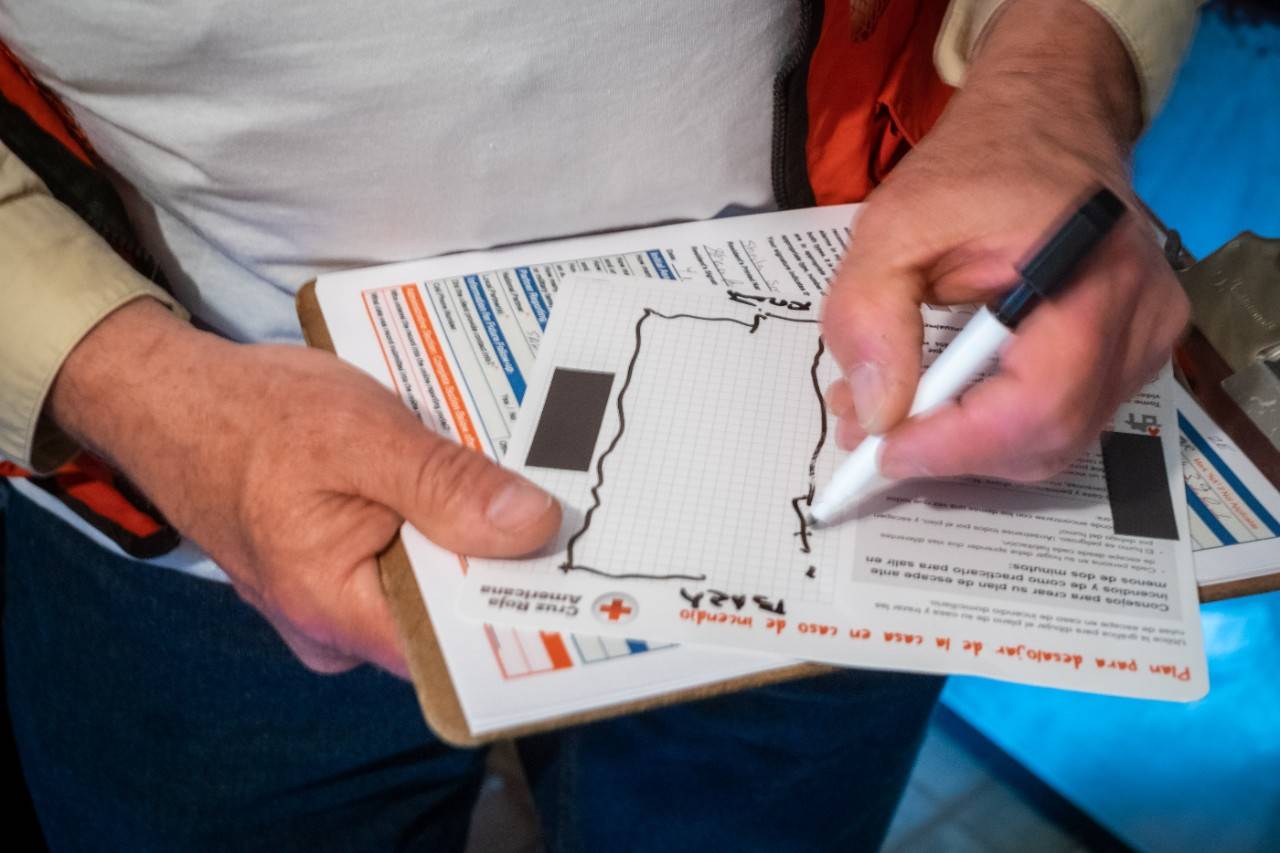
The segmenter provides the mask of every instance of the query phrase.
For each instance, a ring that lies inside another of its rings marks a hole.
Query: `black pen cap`
[[[1014,328],[1041,299],[1051,296],[1071,281],[1076,268],[1106,235],[1127,210],[1125,204],[1108,188],[1100,188],[1079,208],[1068,217],[1049,239],[1043,243],[1020,269],[1020,281],[1009,293],[991,303],[989,308],[1007,327]]]
[[[1127,209],[1119,198],[1109,189],[1101,188],[1090,197],[1030,259],[1021,269],[1022,279],[1035,289],[1042,298],[1050,296],[1069,281],[1075,268],[1094,248],[1111,229]]]

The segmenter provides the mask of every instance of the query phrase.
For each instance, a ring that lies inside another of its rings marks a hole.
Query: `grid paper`
[[[776,600],[833,602],[837,581],[835,567],[852,564],[852,542],[839,529],[807,532],[810,552],[805,554],[794,499],[808,495],[810,460],[822,435],[823,403],[819,391],[837,377],[836,366],[825,352],[818,361],[816,390],[812,370],[820,340],[813,310],[795,313],[765,305],[760,309],[730,301],[722,291],[692,302],[687,293],[599,285],[594,299],[562,302],[554,322],[564,323],[565,335],[550,336],[540,358],[553,367],[611,371],[616,375],[590,470],[586,473],[528,467],[525,473],[568,505],[565,536],[577,533],[572,565],[611,575],[686,575],[656,582]],[[835,465],[834,422],[829,422],[814,475],[815,483],[827,482]],[[563,551],[530,567],[533,571],[560,572],[568,555]],[[584,515],[594,502],[590,489],[598,484],[599,504],[583,532]],[[628,367],[633,365],[631,379],[623,393]],[[600,461],[615,436],[617,445]]]

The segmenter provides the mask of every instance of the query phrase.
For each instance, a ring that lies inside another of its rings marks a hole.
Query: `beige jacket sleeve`
[[[1142,91],[1144,120],[1149,122],[1163,102],[1194,31],[1197,11],[1203,0],[1080,0],[1087,3],[1109,21],[1126,46],[1133,61]],[[951,0],[935,48],[935,63],[942,79],[952,85],[961,86],[965,71],[986,26],[1006,0]]]
[[[10,151],[0,143],[0,456],[33,470],[46,473],[65,461],[77,448],[40,414],[57,372],[74,346],[102,319],[117,308],[141,296],[153,297],[185,316],[171,296],[131,268],[88,225],[50,195],[44,183]]]

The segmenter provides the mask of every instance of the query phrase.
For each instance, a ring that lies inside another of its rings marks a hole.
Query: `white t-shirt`
[[[774,79],[799,34],[795,3],[777,0],[601,2],[586,0],[369,0],[271,4],[255,0],[138,2],[134,0],[2,0],[0,38],[64,100],[102,158],[115,169],[135,224],[191,313],[239,341],[299,340],[292,295],[320,272],[545,238],[772,208],[771,141]],[[209,576],[221,573],[190,547],[156,562]],[[19,488],[83,530],[84,522],[24,482]]]
[[[6,0],[0,4],[0,36],[66,102],[103,159],[122,177],[133,218],[190,311],[241,341],[298,339],[292,294],[319,272],[594,231],[714,216],[726,209],[759,210],[772,206],[770,162],[773,80],[797,33],[796,3],[777,0],[601,2],[589,0],[388,0],[269,3],[253,0],[137,2],[133,0]]]

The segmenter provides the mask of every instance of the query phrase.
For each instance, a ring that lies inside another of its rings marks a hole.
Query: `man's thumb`
[[[883,434],[906,416],[919,378],[923,330],[920,309],[924,282],[908,272],[869,267],[864,264],[848,264],[839,271],[824,302],[822,317],[823,338],[840,366],[852,393],[855,415],[863,430],[872,434]]]
[[[487,458],[433,433],[421,431],[414,452],[402,460],[393,508],[433,542],[462,554],[476,556],[517,556],[531,552],[549,540],[561,526],[561,507],[550,495],[526,479],[496,465]]]

